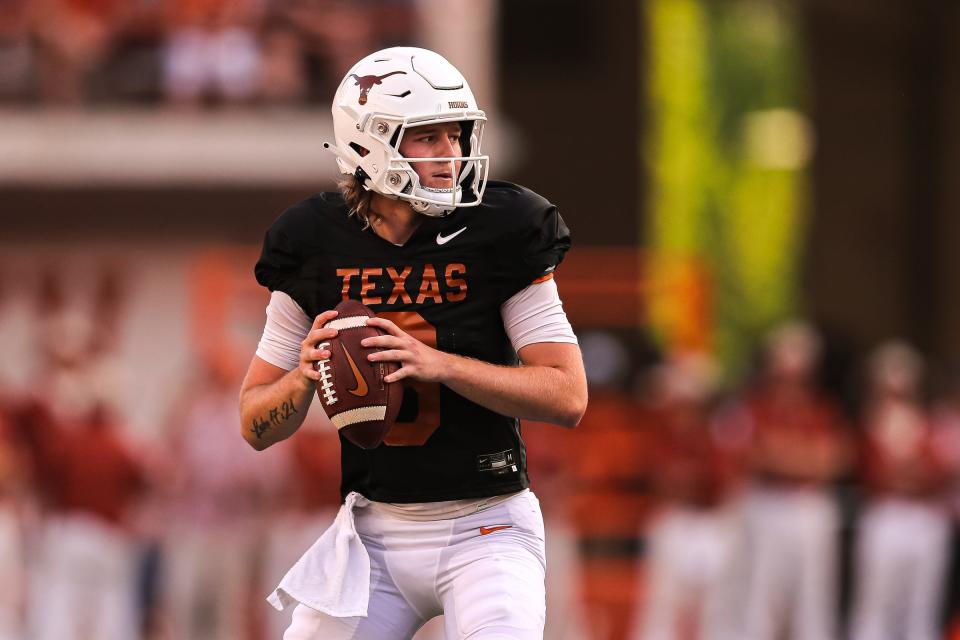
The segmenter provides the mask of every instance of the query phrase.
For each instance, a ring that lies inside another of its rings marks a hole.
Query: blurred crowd
[[[151,389],[137,384],[136,367],[152,366],[142,359],[135,366],[118,352],[129,303],[122,272],[106,266],[80,296],[73,278],[68,285],[59,269],[44,272],[31,302],[30,335],[25,335],[35,359],[30,369],[37,382],[16,393],[0,379],[0,583],[0,640],[44,639],[125,640],[156,638],[279,638],[287,621],[267,607],[263,597],[329,523],[338,507],[339,453],[336,435],[308,421],[289,446],[257,454],[239,436],[238,390],[242,371],[239,361],[228,353],[197,355],[155,436],[145,436],[124,422],[118,402],[121,393],[151,394]]]
[[[527,428],[534,487],[542,499],[548,526],[548,551],[568,559],[568,572],[548,570],[548,594],[562,592],[570,575],[576,576],[570,607],[554,607],[548,615],[548,636],[606,640],[781,640],[930,640],[955,636],[956,566],[953,559],[960,511],[960,383],[946,381],[932,394],[922,354],[901,340],[879,344],[850,370],[849,385],[826,385],[824,340],[812,325],[794,321],[772,329],[759,346],[756,370],[736,384],[723,386],[716,365],[705,354],[689,353],[658,357],[637,372],[621,340],[601,332],[580,336],[591,389],[590,405],[581,425],[564,439],[545,429]]]
[[[691,353],[651,357],[639,369],[623,335],[595,331],[580,335],[592,395],[588,412],[576,430],[525,424],[532,483],[542,501],[548,534],[548,638],[576,640],[779,640],[885,639],[932,640],[950,632],[952,565],[960,503],[960,383],[930,395],[922,355],[902,341],[877,345],[858,368],[855,403],[844,403],[821,385],[824,345],[814,327],[796,321],[776,328],[764,339],[756,372],[731,387],[707,355]],[[116,273],[103,272],[84,311],[70,306],[58,278],[44,278],[34,302],[37,382],[27,393],[0,392],[0,628],[0,638],[42,640],[255,640],[280,637],[287,620],[262,600],[286,570],[332,520],[338,505],[339,452],[335,434],[312,420],[283,445],[256,454],[241,439],[236,395],[244,363],[215,351],[198,356],[179,396],[171,400],[159,438],[139,439],[113,404],[118,363],[115,345],[124,300]]]
[[[169,103],[177,106],[265,104],[286,105],[328,101],[346,68],[369,51],[397,44],[410,44],[415,26],[415,0],[118,0],[5,0],[0,3],[0,103],[85,106],[107,103]]]

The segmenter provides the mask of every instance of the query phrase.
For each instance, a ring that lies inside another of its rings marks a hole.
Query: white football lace
[[[320,385],[326,405],[332,405],[336,403],[337,399],[335,390],[331,376],[331,372],[328,359],[317,361],[320,377]],[[329,343],[322,343],[317,346],[321,349],[329,349]]]

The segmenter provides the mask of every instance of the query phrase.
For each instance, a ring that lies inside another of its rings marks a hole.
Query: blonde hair
[[[370,216],[372,211],[371,206],[374,192],[364,188],[355,175],[345,175],[338,181],[338,188],[344,199],[349,209],[349,215],[355,215],[362,221],[364,230],[371,225]]]

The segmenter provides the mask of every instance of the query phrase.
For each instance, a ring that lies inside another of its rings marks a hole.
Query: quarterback
[[[314,364],[332,356],[323,346],[337,334],[334,307],[345,298],[359,300],[378,315],[366,322],[385,332],[362,343],[381,350],[368,357],[400,364],[385,380],[404,385],[403,403],[396,421],[379,447],[364,450],[341,436],[341,509],[334,523],[290,570],[268,599],[276,608],[296,607],[284,640],[409,639],[429,619],[443,614],[446,637],[477,640],[542,638],[545,615],[543,522],[537,499],[530,490],[519,418],[574,427],[586,409],[587,389],[579,348],[561,304],[552,274],[570,245],[569,232],[554,205],[524,187],[488,179],[489,158],[480,152],[486,118],[461,73],[440,55],[424,49],[401,47],[376,52],[356,63],[340,83],[332,104],[335,142],[327,145],[343,174],[338,193],[320,193],[286,210],[268,230],[254,275],[271,293],[263,335],[242,386],[240,401],[242,436],[259,450],[291,436],[301,424],[321,377]]]

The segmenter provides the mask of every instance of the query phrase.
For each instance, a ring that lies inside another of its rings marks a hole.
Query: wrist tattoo
[[[251,431],[258,439],[262,439],[263,434],[269,429],[270,424],[259,417],[254,419],[252,424]]]
[[[258,439],[262,439],[263,435],[273,426],[279,426],[289,419],[294,414],[299,413],[291,396],[288,400],[284,401],[278,406],[269,409],[268,420],[261,417],[255,418],[251,427],[251,431]]]

